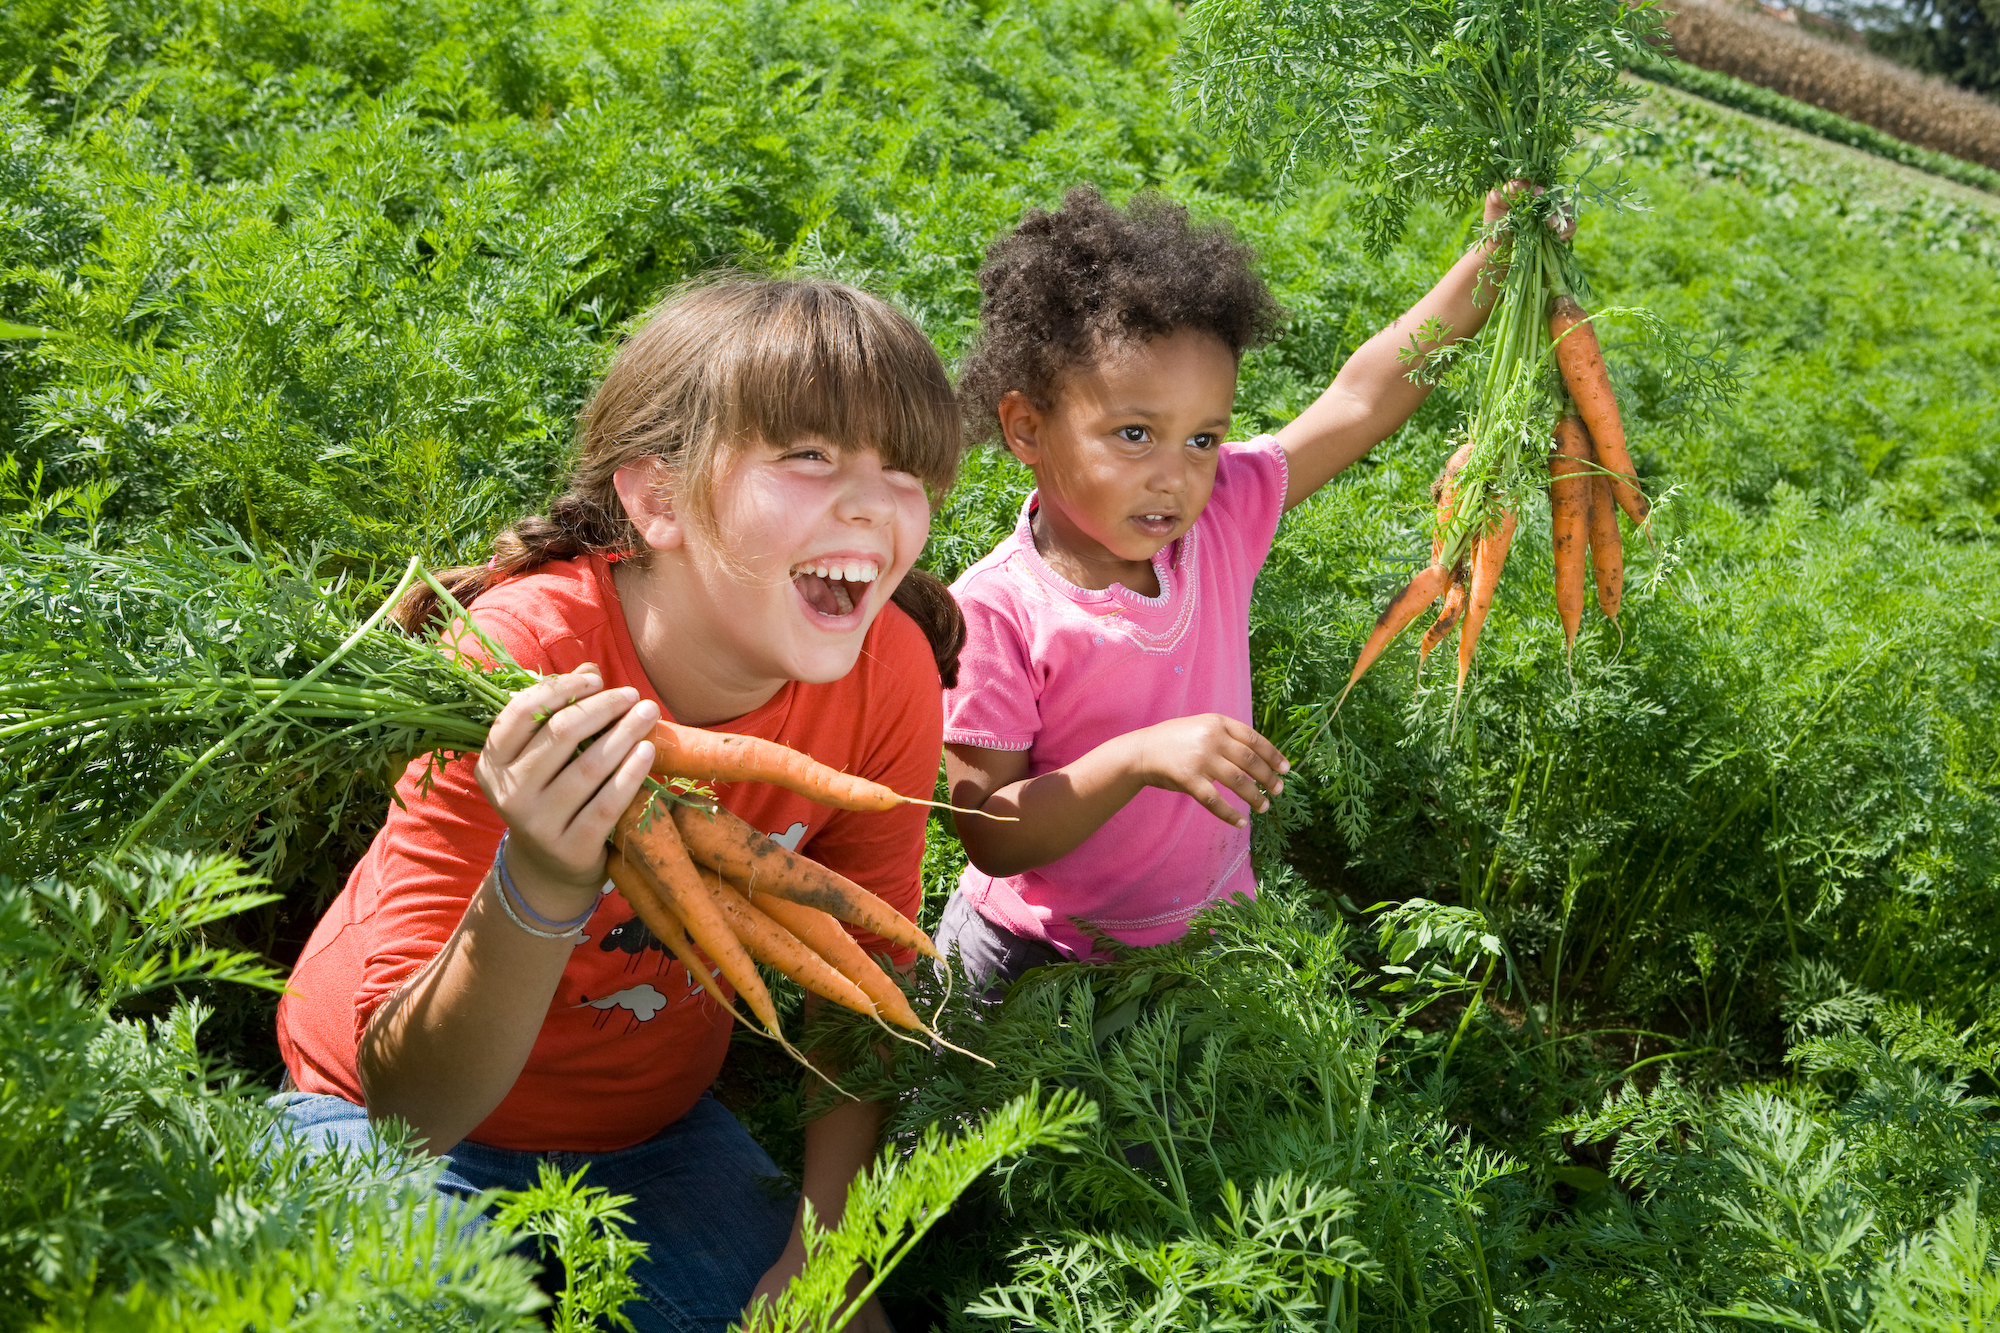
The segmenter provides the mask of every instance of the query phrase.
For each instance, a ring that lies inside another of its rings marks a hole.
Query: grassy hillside
[[[1599,143],[1607,204],[1587,212],[1578,242],[1602,306],[1647,306],[1711,349],[1742,389],[1716,421],[1674,425],[1677,384],[1606,332],[1640,468],[1660,502],[1656,545],[1633,554],[1623,629],[1591,628],[1566,666],[1550,598],[1545,520],[1528,521],[1464,706],[1399,644],[1330,724],[1325,713],[1383,596],[1425,551],[1425,494],[1462,406],[1447,385],[1408,427],[1288,519],[1259,589],[1254,625],[1258,726],[1290,746],[1302,777],[1257,837],[1266,904],[1218,922],[1218,953],[1180,949],[1044,978],[998,1015],[955,1009],[958,1037],[1006,1054],[997,1073],[913,1054],[880,1078],[903,1095],[900,1129],[960,1124],[1036,1079],[1089,1091],[1105,1116],[1080,1157],[1041,1157],[963,1208],[898,1280],[900,1319],[1070,1327],[1135,1323],[1150,1301],[1163,1326],[1331,1326],[1948,1328],[1992,1293],[2000,1131],[1990,1111],[2000,982],[2000,550],[2000,211],[1994,199],[1660,89],[1633,128]],[[1350,350],[1425,289],[1468,239],[1472,213],[1429,208],[1386,259],[1368,259],[1342,187],[1272,174],[1192,132],[1168,99],[1176,16],[1170,4],[695,3],[617,7],[516,0],[241,7],[27,2],[0,17],[0,319],[48,331],[1,343],[0,660],[12,676],[88,667],[109,644],[162,658],[228,635],[79,576],[175,544],[221,523],[264,554],[311,551],[357,606],[405,559],[466,560],[555,483],[577,406],[618,335],[671,285],[722,266],[835,273],[899,300],[954,357],[971,329],[984,244],[1074,182],[1163,190],[1240,228],[1293,317],[1283,340],[1245,362],[1238,433],[1275,427],[1310,401]],[[115,1076],[31,1035],[4,1049],[8,1161],[76,1164],[50,1196],[0,1195],[0,1306],[59,1322],[144,1280],[226,1324],[232,1272],[281,1290],[362,1282],[330,1248],[283,1268],[284,1239],[203,1241],[232,1198],[274,1208],[284,1192],[254,1172],[255,1095],[203,1066],[183,1007],[179,1064]],[[17,1005],[74,981],[80,1018],[135,1044],[166,1003],[99,990],[104,944],[38,955],[32,923],[95,892],[227,899],[230,937],[285,962],[380,819],[379,755],[332,766],[283,838],[178,850],[246,855],[278,900],[258,907],[221,862],[89,870],[157,775],[94,778],[99,823],[62,817],[37,795],[35,755],[9,753],[0,855],[29,923],[0,938]],[[939,515],[926,562],[949,576],[1011,525],[1026,474],[982,450]],[[125,1169],[192,1080],[227,1152],[190,1133],[170,1160],[213,1166],[173,1209],[138,1207]],[[271,1078],[268,994],[208,978],[183,989],[215,1008],[200,1049]],[[796,1158],[796,1084],[748,1046],[731,1063],[738,1099],[781,1161]],[[517,1278],[472,1256],[489,1276],[438,1322],[508,1326],[522,1302]],[[948,892],[959,854],[935,829],[932,896]],[[123,918],[71,912],[86,942]],[[1382,931],[1370,904],[1418,899]]]

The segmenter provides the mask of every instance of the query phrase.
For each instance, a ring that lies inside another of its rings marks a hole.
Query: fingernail
[[[1288,760],[1281,759],[1278,771],[1282,774],[1287,774],[1290,770],[1290,766]]]
[[[1284,784],[1281,778],[1275,784],[1272,789],[1273,794],[1281,794],[1284,789]]]

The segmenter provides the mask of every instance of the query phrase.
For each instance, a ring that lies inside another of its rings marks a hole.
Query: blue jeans
[[[624,1308],[638,1333],[722,1333],[738,1317],[757,1283],[782,1252],[790,1235],[797,1195],[783,1181],[774,1163],[727,1109],[706,1092],[688,1113],[643,1143],[610,1152],[523,1152],[463,1140],[446,1155],[450,1165],[437,1186],[444,1192],[464,1195],[491,1188],[522,1189],[534,1185],[543,1160],[567,1174],[587,1165],[584,1183],[631,1196],[627,1234],[649,1244],[649,1256],[631,1269],[642,1298]],[[298,1131],[327,1145],[366,1146],[371,1132],[366,1109],[337,1097],[295,1092],[286,1094],[285,1117]]]

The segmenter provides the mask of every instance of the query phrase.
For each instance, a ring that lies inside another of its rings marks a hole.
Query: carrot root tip
[[[1020,822],[1020,818],[1015,816],[1002,816],[979,809],[971,809],[957,806],[949,803],[910,797],[898,797],[902,801],[909,804],[916,804],[934,808],[947,810],[957,814],[975,815],[999,822]]]

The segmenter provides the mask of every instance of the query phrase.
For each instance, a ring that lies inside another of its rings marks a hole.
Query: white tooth
[[[822,564],[814,566],[813,571],[817,576],[824,578],[829,577],[829,569],[826,565]]]
[[[853,577],[862,582],[872,582],[877,576],[877,572],[874,567],[867,565],[857,566],[857,572]]]
[[[843,566],[843,577],[849,582],[858,582],[861,578],[861,566],[851,562]]]

